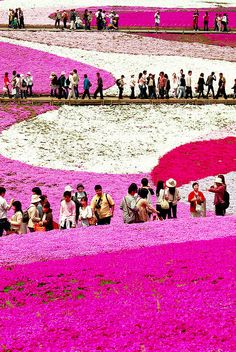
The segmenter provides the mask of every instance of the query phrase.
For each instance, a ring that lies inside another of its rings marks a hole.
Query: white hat
[[[168,179],[166,182],[166,186],[172,188],[172,187],[176,187],[177,182],[172,178]]]
[[[221,178],[220,177],[216,177],[214,182],[217,183],[221,183],[222,185],[223,182]]]
[[[40,197],[38,195],[34,194],[33,196],[32,194],[31,201],[32,204],[37,203],[41,201]]]
[[[31,72],[27,72],[27,75],[31,75]]]
[[[61,75],[65,75],[66,74],[64,70],[63,72],[62,70]]]
[[[64,192],[65,191],[69,191],[69,192],[73,191],[73,188],[69,185],[65,186]]]

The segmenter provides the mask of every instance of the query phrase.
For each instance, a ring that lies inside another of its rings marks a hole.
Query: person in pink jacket
[[[60,214],[59,222],[60,226],[60,229],[66,229],[74,227],[76,227],[76,206],[74,201],[72,201],[71,196],[71,192],[69,191],[65,191],[63,197],[64,195],[64,199],[61,201]]]

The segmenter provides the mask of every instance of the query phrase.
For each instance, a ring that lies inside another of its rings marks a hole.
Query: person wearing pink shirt
[[[64,197],[65,198],[61,201],[60,212],[60,217],[59,219],[60,229],[65,229],[72,228],[76,227],[76,206],[74,202],[71,198],[71,192],[69,191],[65,191],[63,195]]]

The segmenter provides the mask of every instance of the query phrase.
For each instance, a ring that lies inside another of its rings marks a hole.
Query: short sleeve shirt
[[[104,218],[109,217],[112,215],[110,210],[110,206],[113,206],[115,205],[114,201],[110,195],[108,194],[103,193],[102,196],[100,197],[97,195],[94,196],[91,202],[91,208],[96,210],[99,216],[99,218],[103,219]],[[96,209],[96,205],[98,202],[101,197],[101,200],[98,204],[102,207],[100,209]],[[110,205],[109,204],[110,202]]]

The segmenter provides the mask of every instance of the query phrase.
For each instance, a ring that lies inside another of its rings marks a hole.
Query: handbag
[[[45,232],[46,231],[46,227],[44,226],[38,225],[40,224],[35,224],[34,226],[34,230],[37,232]]]
[[[160,203],[161,209],[168,210],[169,208],[169,203],[165,198],[165,191],[163,194],[163,198]]]
[[[200,213],[202,210],[202,205],[200,204],[196,204],[196,209],[195,207],[196,212]]]

